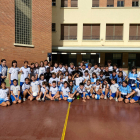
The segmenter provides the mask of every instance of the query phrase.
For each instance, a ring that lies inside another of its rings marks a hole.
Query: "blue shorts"
[[[63,97],[64,96],[60,95],[60,98],[63,99]],[[65,95],[64,97],[68,97],[67,98],[69,97]]]
[[[105,91],[103,91],[104,96],[105,95]],[[109,91],[107,95],[108,97],[109,95]]]
[[[121,93],[121,98],[130,100],[130,98],[126,98],[127,95],[122,95]]]
[[[56,96],[54,95],[56,94],[51,94],[52,97]]]
[[[13,95],[10,95],[12,102],[16,100],[15,99]],[[19,100],[21,100],[21,96],[19,96]],[[19,95],[15,95],[17,99],[18,96]]]
[[[116,93],[112,93],[111,96],[111,97],[115,98],[113,97],[116,97]]]
[[[86,93],[89,95],[87,96],[92,96],[90,92]]]
[[[140,83],[137,82],[137,88],[139,88]]]
[[[1,104],[4,102],[10,101],[8,100],[4,101],[6,100],[1,100],[0,103]]]
[[[25,82],[20,82],[20,86],[22,86],[24,83]]]
[[[136,86],[131,86],[131,84],[128,85],[130,86],[132,90],[135,90],[136,88]]]
[[[134,96],[132,99],[136,101],[140,100],[140,96]]]
[[[90,95],[87,93],[86,92],[85,97]],[[81,98],[83,98],[83,93],[79,95],[81,95]]]

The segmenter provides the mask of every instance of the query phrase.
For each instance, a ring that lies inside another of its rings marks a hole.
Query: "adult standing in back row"
[[[1,60],[0,71],[0,85],[2,81],[3,83],[4,81],[5,80],[7,76],[7,72],[8,68],[6,65],[6,60],[4,59]]]

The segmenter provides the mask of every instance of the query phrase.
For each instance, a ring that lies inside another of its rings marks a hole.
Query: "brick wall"
[[[52,33],[51,29],[52,19],[52,0],[32,0],[32,43],[34,46],[34,48],[20,47],[16,47],[13,45],[15,42],[15,8],[14,1],[12,0],[2,0],[0,3],[0,51],[0,59],[6,58],[8,67],[11,67],[11,61],[15,59],[18,61],[18,66],[20,67],[22,66],[24,61],[27,60],[31,63],[32,62],[39,62],[43,60],[47,59],[47,53],[51,52],[52,50]]]

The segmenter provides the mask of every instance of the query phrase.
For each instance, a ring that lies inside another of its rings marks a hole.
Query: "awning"
[[[82,47],[78,46],[80,47],[75,46],[77,47],[71,46],[73,47],[52,47],[52,51],[65,52],[140,52],[140,46],[138,47],[132,47],[134,46],[130,47],[131,46],[127,47],[115,47],[117,46],[113,47],[104,47],[106,46],[102,47],[94,47],[80,46]]]

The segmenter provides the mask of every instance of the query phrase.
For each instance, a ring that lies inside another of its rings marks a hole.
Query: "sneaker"
[[[42,102],[43,101],[46,99],[42,98]]]
[[[23,98],[23,101],[26,101],[26,98]]]
[[[80,96],[77,96],[77,99],[80,99]]]
[[[118,102],[118,98],[116,96],[115,101]]]
[[[107,98],[106,94],[104,97],[105,101]]]
[[[38,97],[37,101],[41,101],[40,97],[39,99]]]

